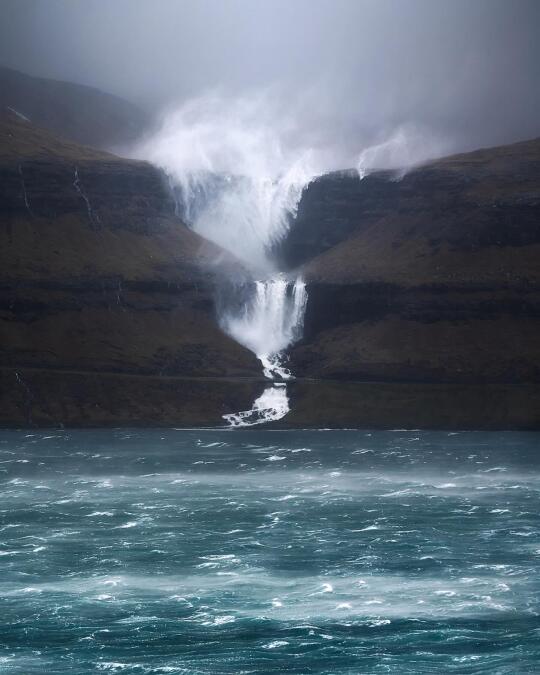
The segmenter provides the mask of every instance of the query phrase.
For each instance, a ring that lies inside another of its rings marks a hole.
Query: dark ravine
[[[287,269],[303,272],[309,295],[303,339],[290,350],[290,366],[299,378],[290,384],[291,412],[273,427],[323,427],[540,429],[540,140],[438,160],[399,179],[387,172],[378,172],[360,181],[351,171],[322,176],[305,190],[296,222],[277,253]],[[188,229],[177,217],[165,177],[153,166],[73,143],[4,109],[0,123],[0,210],[2,255],[0,277],[0,426],[210,426],[222,424],[222,414],[248,409],[265,387],[256,357],[219,330],[214,304],[230,268],[241,269],[238,261]]]

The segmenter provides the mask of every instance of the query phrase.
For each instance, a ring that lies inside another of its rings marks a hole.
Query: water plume
[[[281,381],[267,388],[254,403],[251,410],[223,416],[231,426],[246,426],[279,419],[289,412],[288,396],[282,381],[293,377],[285,365],[286,349],[301,337],[307,297],[306,287],[301,278],[287,278],[279,272],[272,249],[286,234],[295,215],[304,187],[321,172],[321,159],[311,147],[293,142],[294,125],[284,112],[276,110],[268,91],[250,97],[229,99],[214,95],[190,101],[166,117],[159,132],[147,143],[143,155],[166,170],[176,201],[177,214],[196,232],[234,254],[251,273],[252,279],[242,284],[240,307],[236,297],[220,304],[219,322],[224,331],[255,354],[261,362],[264,377]]]
[[[266,389],[249,411],[223,416],[231,426],[246,426],[283,417],[289,410],[287,394],[282,382],[293,377],[286,365],[286,350],[301,337],[308,290],[301,278],[288,278],[281,273],[274,255],[275,245],[285,237],[295,217],[304,188],[316,177],[338,167],[344,156],[354,156],[354,144],[345,153],[323,133],[316,138],[303,131],[301,121],[307,110],[302,94],[285,109],[282,98],[271,89],[233,98],[214,93],[187,102],[165,116],[158,131],[139,148],[138,153],[164,169],[175,197],[177,213],[194,231],[233,254],[252,277],[247,281],[233,283],[234,293],[218,306],[218,320],[223,330],[256,355],[261,362],[264,377],[280,383]],[[364,149],[358,155],[357,167],[360,179],[372,168],[408,167],[436,153],[436,146],[414,129],[400,128],[384,142]]]
[[[381,142],[364,148],[359,154],[356,167],[361,180],[372,171],[386,169],[395,170],[398,179],[403,177],[408,170],[437,157],[441,156],[450,151],[452,146],[446,141],[412,125],[403,125],[396,129]]]
[[[285,235],[296,212],[303,189],[315,177],[324,171],[324,163],[318,152],[309,146],[294,141],[295,122],[274,104],[269,90],[244,97],[229,98],[214,94],[190,101],[165,116],[158,132],[145,142],[138,153],[164,169],[176,196],[179,214],[196,232],[231,252],[256,274],[268,275],[275,270],[271,247]]]

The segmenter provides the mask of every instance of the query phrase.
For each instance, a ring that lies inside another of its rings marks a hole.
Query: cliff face
[[[314,181],[306,189],[299,206],[298,217],[279,253],[289,268],[306,264],[306,273],[311,280],[342,283],[373,281],[394,282],[410,285],[444,283],[459,281],[514,281],[538,274],[537,262],[540,243],[539,219],[540,207],[540,139],[445,158],[409,172],[402,177],[392,172],[375,172],[361,180],[352,172],[329,174]]]
[[[372,380],[404,383],[513,385],[537,386],[540,376],[540,140],[442,159],[412,171],[400,179],[387,172],[378,172],[361,180],[351,173],[331,174],[311,183],[303,196],[297,221],[280,254],[290,267],[301,264],[310,288],[304,339],[291,352],[292,367],[300,377],[362,381]],[[531,404],[527,412],[532,426],[540,424],[538,406]]]
[[[83,144],[105,149],[130,143],[139,137],[149,123],[148,116],[135,106],[115,96],[104,93],[96,89],[72,83],[31,76],[8,68],[0,67],[0,109],[8,108],[27,118],[34,124],[47,129],[67,139]]]
[[[327,427],[540,428],[540,140],[438,160],[400,177],[379,171],[361,181],[352,173],[334,173],[314,181],[303,194],[296,223],[278,252],[288,269],[301,270],[309,286],[304,338],[291,351],[291,368],[299,379],[289,385],[292,410],[278,426]],[[222,414],[248,409],[265,387],[256,358],[220,331],[213,306],[217,287],[222,294],[231,271],[242,274],[238,261],[186,228],[176,216],[169,191],[160,172],[147,163],[128,160],[62,139],[9,111],[0,121],[0,404],[0,425],[218,425]]]
[[[214,290],[224,266],[238,266],[235,260],[185,227],[174,214],[174,207],[161,174],[147,163],[128,160],[63,141],[11,114],[0,122],[0,243],[2,254],[0,273],[0,327],[2,382],[1,424],[26,424],[30,418],[34,424],[181,423],[220,424],[221,414],[248,406],[261,385],[240,383],[235,378],[260,377],[256,358],[220,331],[214,311]],[[212,388],[208,378],[219,378],[221,383]]]

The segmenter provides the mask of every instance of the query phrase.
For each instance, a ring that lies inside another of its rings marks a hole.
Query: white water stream
[[[278,420],[285,416],[290,410],[286,383],[275,379],[288,380],[293,377],[289,369],[285,367],[286,349],[302,336],[304,314],[307,302],[307,293],[305,283],[299,278],[292,282],[278,276],[264,281],[255,281],[255,293],[237,316],[225,314],[222,320],[226,332],[253,352],[262,363],[264,376],[274,381],[254,403],[251,410],[225,415],[224,419],[233,427],[248,426]]]

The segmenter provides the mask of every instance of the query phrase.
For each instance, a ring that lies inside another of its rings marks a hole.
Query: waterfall
[[[176,184],[171,180],[177,203],[177,212],[195,231],[235,254],[252,274],[253,280],[243,284],[241,306],[234,297],[220,307],[219,324],[225,332],[256,355],[261,362],[263,375],[274,382],[254,402],[251,410],[224,415],[225,421],[232,427],[248,426],[281,419],[290,411],[286,387],[283,381],[294,377],[286,365],[286,349],[301,338],[307,298],[306,285],[300,277],[291,279],[276,270],[271,247],[285,235],[296,212],[304,184],[293,170],[274,180],[251,176],[216,175],[208,173],[186,173]]]
[[[219,324],[225,332],[256,355],[261,362],[263,375],[273,381],[254,402],[250,410],[223,415],[224,420],[232,427],[244,427],[279,420],[290,411],[285,381],[294,377],[286,365],[286,349],[301,338],[307,299],[306,285],[300,277],[291,279],[276,270],[271,247],[285,235],[296,212],[307,179],[294,168],[272,180],[267,177],[249,176],[219,175],[207,172],[183,172],[176,181],[170,176],[171,185],[176,199],[178,213],[196,232],[220,245],[241,259],[254,278],[242,286],[242,302],[239,307],[235,298],[220,307]]]
[[[226,174],[222,175],[199,171],[183,174],[179,177],[170,177],[177,205],[177,212],[198,234],[216,243],[242,261],[248,269],[260,274],[270,275],[275,269],[271,248],[285,236],[294,217],[307,179],[302,172],[293,167],[289,171],[275,178]]]
[[[269,279],[255,281],[252,295],[245,303],[240,312],[226,312],[221,320],[224,330],[238,342],[252,351],[262,363],[264,375],[270,379],[277,377],[290,380],[291,374],[283,365],[283,351],[301,337],[307,297],[305,283],[299,278],[291,282],[280,275]]]
[[[288,281],[280,275],[276,277],[255,282],[253,294],[239,313],[224,314],[222,324],[227,333],[253,352],[261,362],[264,376],[274,381],[272,385],[267,387],[261,396],[255,400],[251,410],[222,416],[232,427],[243,427],[278,420],[285,416],[290,410],[286,384],[281,380],[288,380],[293,377],[289,369],[284,366],[286,348],[301,337],[307,298],[306,284],[299,278],[293,281]]]
[[[254,402],[251,410],[225,415],[224,419],[231,426],[246,426],[281,419],[289,410],[286,381],[294,377],[286,365],[288,348],[302,336],[303,322],[307,299],[306,287],[301,278],[289,278],[279,272],[272,252],[274,247],[286,234],[294,217],[304,188],[320,172],[321,159],[310,145],[296,145],[296,133],[292,135],[287,116],[272,115],[272,98],[265,95],[256,98],[226,100],[219,96],[206,96],[187,103],[164,119],[160,130],[141,147],[142,156],[165,169],[176,201],[176,212],[194,231],[233,254],[250,274],[251,280],[235,287],[237,294],[219,303],[219,324],[225,332],[256,355],[261,362],[263,375],[272,382]]]
[[[185,174],[173,189],[177,202],[177,211],[195,231],[240,257],[255,278],[243,286],[241,306],[234,299],[220,307],[219,323],[225,332],[256,355],[261,362],[263,375],[270,380],[275,380],[253,404],[252,409],[222,416],[231,427],[249,426],[281,419],[290,411],[286,387],[283,381],[294,377],[286,365],[286,349],[301,338],[307,298],[306,285],[300,277],[291,279],[276,270],[272,255],[272,245],[284,236],[296,211],[304,184],[291,176],[297,175],[290,172],[274,180],[249,176],[221,176],[207,173]]]

